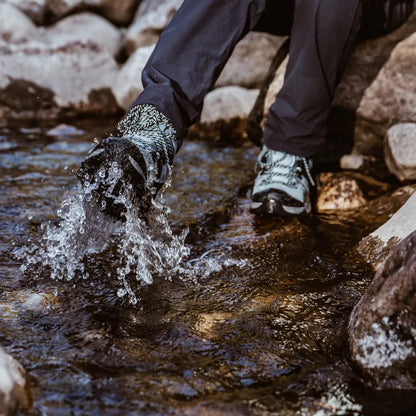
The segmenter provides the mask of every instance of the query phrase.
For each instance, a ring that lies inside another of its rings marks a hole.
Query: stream
[[[253,216],[249,211],[250,193],[257,150],[247,143],[196,140],[185,142],[175,160],[172,185],[163,193],[164,202],[157,207],[153,218],[156,228],[134,220],[119,224],[98,213],[92,219],[75,212],[77,193],[75,171],[95,139],[111,133],[115,120],[77,120],[76,127],[51,130],[51,124],[0,127],[0,228],[0,344],[23,365],[31,377],[35,400],[32,415],[121,415],[125,416],[142,415],[283,415],[392,415],[402,397],[393,392],[378,393],[368,388],[349,364],[346,327],[349,315],[374,274],[353,249],[359,240],[377,226],[374,221],[352,215],[317,214],[305,219],[285,219]],[[78,227],[76,234],[62,234],[64,221]]]

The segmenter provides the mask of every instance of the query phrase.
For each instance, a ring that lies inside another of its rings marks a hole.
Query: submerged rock
[[[0,347],[0,416],[6,416],[13,415],[18,411],[29,410],[32,404],[32,398],[27,375],[23,367]]]
[[[384,224],[375,231],[359,242],[358,250],[367,260],[367,262],[373,265],[377,270],[382,265],[390,251],[400,243],[400,242],[416,229],[416,195],[412,187],[408,190],[413,194],[401,208]]]
[[[416,232],[413,232],[392,251],[384,265],[378,272],[362,298],[354,309],[350,319],[349,329],[351,358],[363,373],[375,387],[385,389],[416,389]]]
[[[318,188],[317,211],[320,212],[338,210],[355,210],[366,204],[366,200],[357,182],[353,179],[340,174],[332,173],[323,173],[319,175],[318,184]]]
[[[402,123],[394,126],[389,129],[386,135],[385,144],[385,160],[390,172],[394,174],[400,181],[412,180],[416,180],[416,123]]]

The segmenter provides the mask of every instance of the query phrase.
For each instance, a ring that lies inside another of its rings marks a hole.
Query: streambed
[[[362,294],[373,274],[353,250],[356,243],[375,227],[375,222],[354,216],[316,215],[305,220],[256,217],[249,213],[250,191],[256,152],[249,144],[194,141],[186,142],[175,160],[173,183],[163,197],[170,208],[169,223],[174,234],[189,230],[184,244],[189,252],[174,273],[160,271],[152,276],[153,283],[136,288],[137,304],[133,305],[120,291],[120,282],[117,278],[117,241],[109,241],[103,253],[93,253],[85,262],[85,274],[70,280],[51,280],[48,268],[41,265],[22,271],[22,260],[15,254],[24,247],[42,244],[44,223],[59,224],[56,212],[64,198],[76,188],[74,173],[95,138],[108,134],[116,121],[80,120],[75,129],[61,129],[57,136],[48,134],[51,125],[3,127],[0,131],[0,209],[1,221],[0,250],[0,344],[24,365],[32,379],[35,399],[33,415],[371,415],[392,414],[406,394],[385,393],[381,396],[365,386],[348,363],[346,323],[351,310]]]

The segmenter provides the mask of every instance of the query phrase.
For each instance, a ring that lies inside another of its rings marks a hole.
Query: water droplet
[[[125,296],[127,293],[127,291],[123,288],[121,288],[117,290],[117,296],[121,298]]]

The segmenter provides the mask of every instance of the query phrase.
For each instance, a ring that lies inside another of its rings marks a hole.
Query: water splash
[[[141,286],[152,284],[154,275],[162,275],[170,281],[174,277],[195,282],[199,277],[206,278],[213,272],[219,271],[224,267],[246,265],[243,262],[231,259],[214,249],[195,259],[189,261],[190,247],[184,244],[188,229],[174,233],[168,221],[169,209],[164,202],[162,193],[158,201],[152,201],[152,209],[144,219],[133,200],[131,190],[128,186],[122,188],[118,196],[114,197],[114,190],[123,173],[115,162],[106,172],[98,172],[99,181],[78,183],[77,188],[62,203],[57,213],[61,220],[57,223],[41,224],[41,238],[23,248],[15,250],[14,254],[23,262],[22,271],[49,269],[51,278],[60,280],[89,279],[89,272],[85,265],[87,258],[98,259],[97,255],[104,252],[110,245],[117,251],[106,278],[111,279],[117,284],[116,293],[119,298],[127,297],[131,304],[136,305],[139,299],[138,292]],[[112,203],[123,208],[123,222],[104,214],[107,198],[111,199]],[[105,196],[97,201],[96,192],[102,191],[102,181],[105,181]]]

